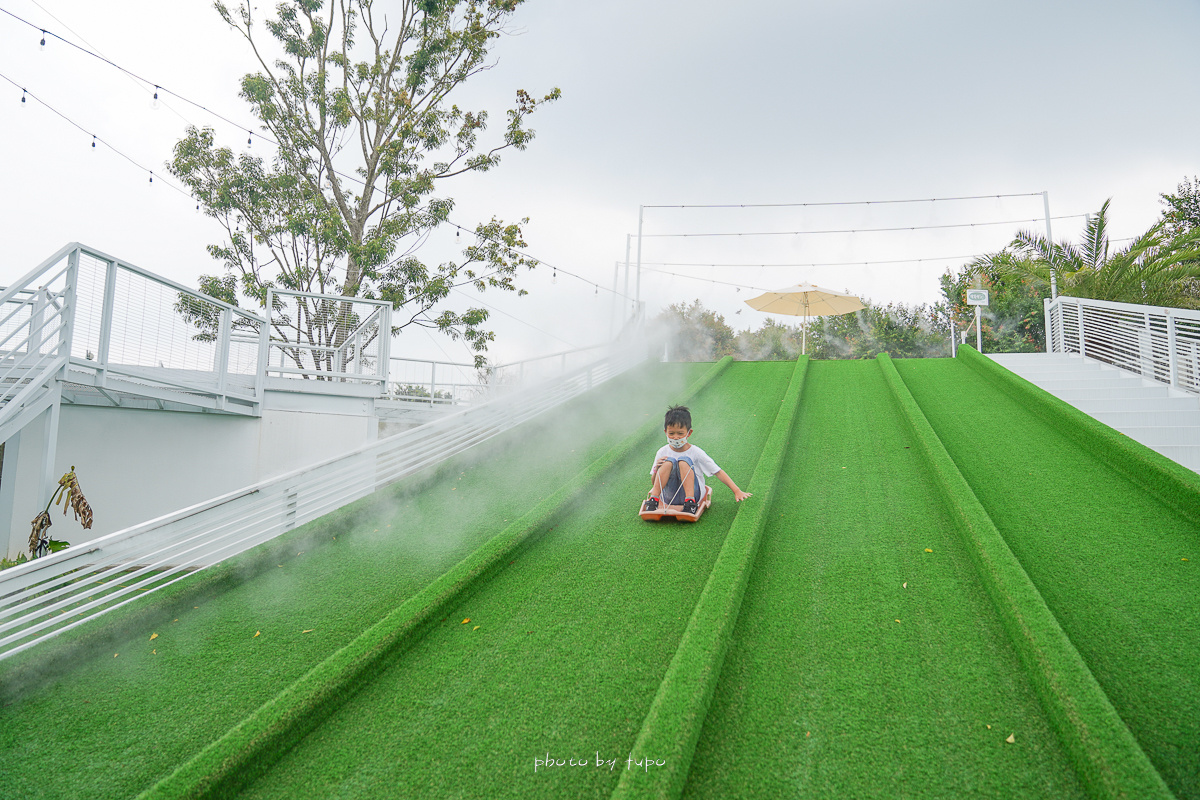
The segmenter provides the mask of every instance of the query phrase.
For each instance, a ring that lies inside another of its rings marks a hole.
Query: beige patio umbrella
[[[807,319],[811,316],[840,315],[863,309],[864,305],[858,297],[851,294],[825,289],[809,283],[805,283],[768,292],[745,301],[752,308],[766,313],[802,316],[806,319],[802,337],[802,354],[806,352]]]

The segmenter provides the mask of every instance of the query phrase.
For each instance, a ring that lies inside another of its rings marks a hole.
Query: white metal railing
[[[76,314],[75,284],[78,267],[78,253],[65,248],[0,293],[0,442],[4,441],[56,399],[55,385],[69,359],[72,328]]]
[[[1045,319],[1047,335],[1047,352],[1077,353],[1186,391],[1200,392],[1200,311],[1130,304],[1061,296],[1052,301],[1045,300]]]
[[[436,405],[463,405],[484,402],[513,387],[527,387],[537,382],[554,379],[607,356],[613,348],[611,342],[479,368],[472,363],[391,357],[387,399]]]
[[[391,302],[273,289],[267,289],[267,306],[270,311],[269,335],[263,343],[262,357],[268,374],[286,378],[362,384],[376,384],[381,390],[388,378],[391,308]]]
[[[418,403],[437,406],[460,406],[487,401],[491,397],[486,381],[486,374],[472,363],[396,357],[392,357],[389,372],[387,399],[411,403]]]
[[[645,359],[645,349],[627,347],[584,368],[567,373],[555,381],[512,393],[370,444],[351,453],[262,482],[191,507],[0,572],[0,660],[184,578],[191,573],[257,545],[509,429],[617,375]]]

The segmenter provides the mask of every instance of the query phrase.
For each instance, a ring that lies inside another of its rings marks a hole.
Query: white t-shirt
[[[654,464],[661,458],[668,457],[677,459],[685,456],[689,458],[694,466],[699,478],[700,492],[698,499],[702,498],[706,489],[705,476],[712,476],[722,470],[709,455],[694,444],[682,451],[676,450],[667,445],[663,445],[655,455],[650,474],[653,478],[654,472]]]

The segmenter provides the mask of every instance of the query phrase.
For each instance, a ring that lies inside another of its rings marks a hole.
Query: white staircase
[[[1200,472],[1200,397],[1096,360],[1071,353],[990,354],[994,361],[1102,422],[1190,469]]]

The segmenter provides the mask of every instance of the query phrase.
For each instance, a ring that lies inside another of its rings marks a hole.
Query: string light
[[[44,51],[46,44],[46,31],[42,29],[41,34],[41,38],[39,46],[42,51]]]
[[[248,147],[252,146],[252,134],[248,133],[247,145]]]
[[[552,278],[552,284],[556,284],[557,282],[557,269],[556,267],[552,267],[553,271]]]
[[[153,184],[154,179],[154,175],[153,171],[149,171],[149,184]]]
[[[154,110],[158,110],[161,106],[159,98],[159,91],[160,87],[156,85],[152,100],[150,106]]]
[[[93,134],[93,139],[91,145],[91,146],[94,150],[96,147],[96,135]]]
[[[27,102],[26,96],[27,90],[23,89],[22,90],[21,103],[24,104]]]

